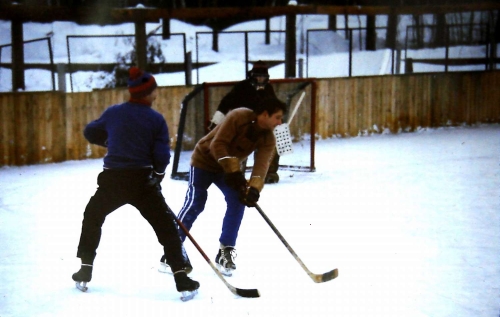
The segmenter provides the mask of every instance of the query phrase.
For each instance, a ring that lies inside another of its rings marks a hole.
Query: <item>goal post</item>
[[[288,110],[283,122],[287,122],[297,103],[302,96],[302,100],[290,124],[289,128],[293,146],[293,153],[281,156],[280,160],[279,169],[306,172],[315,172],[315,166],[314,153],[315,147],[316,121],[315,117],[316,111],[316,81],[312,78],[300,78],[296,79],[278,79],[270,81],[279,99],[286,103]],[[202,137],[208,133],[208,128],[211,119],[223,97],[228,93],[237,82],[215,82],[198,85],[183,100],[179,121],[172,170],[171,178],[188,180],[190,157],[195,145]],[[254,155],[249,155],[248,166],[252,165]]]

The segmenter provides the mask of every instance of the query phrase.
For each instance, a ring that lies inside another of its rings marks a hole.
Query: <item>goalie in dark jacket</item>
[[[234,86],[228,94],[224,96],[212,118],[209,128],[210,130],[222,122],[230,111],[237,108],[243,107],[255,110],[256,106],[264,99],[273,98],[277,98],[273,87],[269,82],[269,75],[267,66],[263,61],[259,61],[253,64],[253,68],[249,71],[247,79],[239,82]],[[265,179],[265,183],[276,183],[280,180],[277,173],[279,166],[279,156],[275,154],[271,163]],[[242,162],[244,168],[246,168],[246,162]]]

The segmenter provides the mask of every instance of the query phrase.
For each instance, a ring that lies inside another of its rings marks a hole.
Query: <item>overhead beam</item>
[[[263,7],[228,7],[180,8],[113,8],[102,6],[73,8],[61,6],[10,5],[0,5],[0,20],[17,20],[27,22],[38,22],[71,21],[81,24],[114,24],[140,21],[154,23],[158,22],[162,19],[203,20],[207,18],[216,19],[236,18],[245,19],[261,19],[292,14],[357,15],[415,14],[428,14],[500,10],[500,2],[491,2],[472,4],[406,6],[316,6],[311,5]]]
[[[154,8],[156,9],[113,9],[111,13],[114,21],[129,21],[138,18],[154,21],[164,18],[180,19],[182,20],[203,19],[209,17],[212,19],[240,18],[249,19],[262,19],[275,16],[308,14],[311,15],[317,14],[328,15],[375,15],[400,14],[452,13],[457,12],[484,11],[496,10],[500,9],[500,3],[496,2],[490,2],[486,3],[445,5],[405,6],[313,6],[309,5],[293,6],[259,7],[247,7],[243,8],[235,7],[209,8],[190,8],[168,9]]]

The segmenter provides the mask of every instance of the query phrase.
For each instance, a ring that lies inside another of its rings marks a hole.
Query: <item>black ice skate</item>
[[[87,283],[91,281],[92,277],[92,272],[93,266],[90,264],[82,264],[80,270],[72,275],[72,278],[75,282],[76,288],[83,292],[85,292],[88,290]]]
[[[279,175],[276,173],[268,173],[265,178],[265,183],[268,184],[274,184],[279,182]]]
[[[232,271],[236,270],[236,264],[233,262],[237,255],[235,248],[231,246],[227,246],[221,245],[215,260],[217,267],[222,274],[226,276],[232,276]]]
[[[185,250],[184,246],[182,246],[182,252],[184,265],[183,270],[187,273],[185,274],[189,274],[191,273],[193,269],[186,251]],[[158,269],[159,272],[172,274],[172,271],[170,266],[167,262],[165,255],[163,255],[160,260],[160,265]]]
[[[180,299],[183,301],[187,301],[192,299],[198,293],[197,291],[200,286],[199,282],[195,281],[188,277],[185,271],[182,270],[174,273],[174,277],[176,284],[176,290],[182,294]]]

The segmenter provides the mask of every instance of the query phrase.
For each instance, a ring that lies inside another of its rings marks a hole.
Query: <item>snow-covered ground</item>
[[[323,284],[314,284],[254,208],[247,209],[238,241],[238,271],[227,281],[238,288],[259,288],[261,299],[239,299],[228,291],[190,242],[186,246],[194,266],[192,277],[202,282],[198,297],[186,303],[180,301],[171,275],[157,273],[157,266],[162,249],[147,222],[131,206],[123,207],[106,218],[89,293],[82,293],[75,288],[71,276],[79,267],[79,259],[75,258],[83,211],[96,186],[96,177],[102,169],[102,160],[72,161],[55,164],[0,168],[0,317],[37,316],[148,316],[165,314],[171,316],[364,316],[493,317],[499,316],[500,284],[500,124],[423,130],[416,133],[389,134],[317,141],[316,173],[280,171],[280,183],[265,186],[259,204],[311,271],[322,273],[338,267],[339,278]],[[214,186],[210,191],[206,209],[190,232],[208,255],[215,259],[224,207],[223,197]],[[162,191],[174,211],[180,210],[188,183],[165,178]],[[295,155],[299,160],[304,154],[297,145]]]

